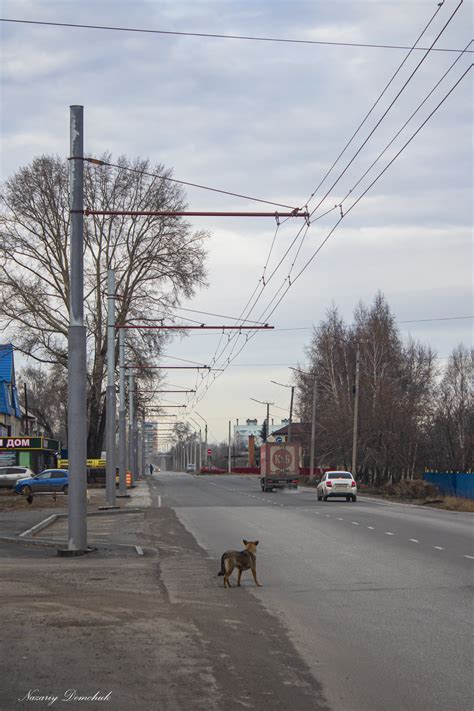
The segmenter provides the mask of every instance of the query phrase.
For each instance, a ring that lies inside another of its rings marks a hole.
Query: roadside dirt
[[[151,507],[145,510],[133,531],[144,547],[154,547],[158,553],[139,557],[130,550],[100,552],[77,558],[59,558],[53,550],[0,547],[0,564],[2,568],[0,619],[4,663],[0,699],[1,711],[31,708],[28,695],[57,697],[58,701],[35,701],[32,708],[50,708],[59,705],[67,689],[77,690],[78,695],[110,694],[107,701],[75,701],[74,708],[153,711],[212,711],[245,709],[311,711],[327,709],[320,686],[297,654],[279,620],[268,613],[246,588],[223,590],[216,560],[211,560],[179,522],[172,509]],[[121,515],[115,518],[122,542],[126,526],[132,526],[132,517]],[[155,504],[158,496],[154,487],[152,493]]]

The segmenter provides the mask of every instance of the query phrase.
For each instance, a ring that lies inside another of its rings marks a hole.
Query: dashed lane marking
[[[463,556],[468,559],[474,560],[474,556],[466,555]]]
[[[434,546],[435,549],[440,550],[445,550],[445,548],[438,546]]]
[[[357,522],[354,521],[350,522],[354,525],[361,525]]]
[[[409,540],[414,543],[419,543],[419,540],[410,538]]]
[[[338,517],[337,520],[343,521],[344,519],[342,517]]]
[[[371,526],[367,526],[367,528],[371,530],[375,530],[375,527]]]
[[[385,532],[386,535],[390,535],[391,536],[395,535],[394,533],[390,532]]]

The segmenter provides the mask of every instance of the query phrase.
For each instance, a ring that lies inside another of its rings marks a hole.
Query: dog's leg
[[[227,561],[227,565],[226,572],[224,576],[224,587],[232,587],[229,581],[229,578],[232,573],[234,569],[234,565],[231,562]]]
[[[255,582],[258,587],[261,587],[261,584],[258,582],[256,572],[256,568],[252,568],[252,573]]]
[[[240,567],[238,570],[238,574],[237,585],[240,586],[241,577],[242,573],[242,569]]]

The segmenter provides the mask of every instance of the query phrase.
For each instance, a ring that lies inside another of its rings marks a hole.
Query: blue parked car
[[[68,471],[63,469],[47,469],[31,478],[24,478],[19,480],[14,487],[14,491],[21,494],[28,495],[35,492],[50,492],[61,491],[66,494],[68,493]]]

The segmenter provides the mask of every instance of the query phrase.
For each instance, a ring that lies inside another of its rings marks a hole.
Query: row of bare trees
[[[474,371],[473,352],[461,345],[454,349],[443,372],[431,348],[412,341],[403,342],[385,298],[379,292],[370,308],[360,304],[355,311],[353,325],[345,324],[334,306],[323,322],[314,329],[311,342],[306,350],[311,376],[296,373],[299,416],[302,422],[311,422],[313,387],[314,378],[316,382],[316,456],[319,466],[351,467],[356,353],[359,347],[360,365],[358,447],[358,476],[375,486],[412,477],[425,468],[466,470],[472,467],[474,411],[473,380]]]
[[[25,378],[31,391],[30,408],[46,430],[64,435],[67,414],[64,410],[64,391],[68,358],[67,340],[70,286],[69,263],[69,197],[67,161],[56,156],[42,156],[18,171],[3,185],[0,201],[0,325],[4,338],[12,341],[16,349],[40,364],[26,369]],[[107,270],[115,269],[118,298],[117,323],[156,324],[174,321],[173,308],[205,283],[204,232],[192,232],[190,225],[182,218],[154,216],[140,217],[108,216],[90,216],[85,219],[84,250],[85,288],[85,319],[87,328],[88,386],[88,456],[100,456],[105,426],[105,380],[107,351],[106,330]],[[116,167],[85,163],[84,190],[86,207],[105,210],[138,211],[180,211],[187,206],[182,188],[169,180],[172,173],[161,165],[151,166],[148,160],[119,157]],[[149,365],[158,357],[167,338],[158,331],[127,332],[127,358],[137,365]],[[101,156],[106,163],[112,163],[111,155]],[[53,397],[55,384],[60,397]]]

